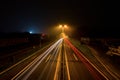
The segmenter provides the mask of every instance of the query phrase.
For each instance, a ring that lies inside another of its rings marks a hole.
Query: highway
[[[70,44],[66,43],[68,42],[62,39],[64,38],[62,38],[60,39],[46,50],[45,52],[40,55],[35,59],[28,65],[13,77],[11,80],[105,80],[105,78],[86,61],[84,59],[80,59],[76,54],[76,53],[72,48],[71,46],[70,48]]]
[[[53,61],[58,61],[56,60],[58,55],[55,53],[59,53],[58,52],[60,48],[59,48],[61,44],[63,39],[61,39],[59,40],[45,51],[44,53],[39,56],[27,66],[22,70],[15,76],[11,79],[14,80],[28,80],[26,79],[30,80],[28,79],[36,80],[40,80],[47,77],[45,76],[48,75],[48,71],[51,71],[54,72],[52,71],[56,72],[54,70],[56,69],[54,68],[56,64],[57,63]],[[50,74],[52,75],[51,72]],[[33,75],[35,76],[32,76]]]
[[[93,65],[92,65],[86,57],[82,55],[82,53],[76,48],[75,47],[67,38],[61,38],[48,48],[41,54],[39,55],[27,65],[18,72],[13,76],[9,79],[14,80],[109,80],[109,78],[108,78]],[[21,64],[20,66],[22,66]]]

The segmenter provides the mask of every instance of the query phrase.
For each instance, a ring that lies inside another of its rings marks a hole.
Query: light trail
[[[22,80],[27,80],[28,78],[38,66],[46,57],[57,45],[62,43],[63,39],[62,38],[60,39],[55,43],[48,49],[42,54],[39,56],[34,60],[27,66],[16,75],[10,80],[20,80],[22,77]],[[25,76],[25,74],[26,74],[26,75]]]
[[[56,46],[53,52],[54,53],[50,55],[52,56],[50,57],[48,62],[42,72],[39,78],[37,79],[40,80],[41,80],[42,76],[43,78],[44,73],[46,70],[50,62],[50,59],[53,59],[52,63],[51,62],[51,67],[50,68],[47,76],[46,76],[48,79],[48,75],[49,76],[52,69],[52,65],[55,63],[53,61],[55,61],[56,58],[59,50],[61,48],[59,48],[61,44],[57,45],[59,46]],[[54,56],[55,54],[55,58]]]
[[[45,62],[45,63],[48,62],[49,58],[50,60],[51,55],[49,55]]]
[[[61,63],[60,65],[61,57],[61,49],[58,56],[56,68],[54,76],[54,80],[59,80],[58,74],[59,74]]]
[[[65,39],[65,41],[73,50],[80,59],[84,64],[86,67],[91,73],[95,79],[100,80],[102,79],[97,75],[93,69],[93,67],[107,80],[109,79],[102,73],[93,65],[89,62],[87,58],[86,58],[73,46],[69,40]]]
[[[57,57],[60,51],[62,51],[60,50],[61,49],[61,44],[56,48],[56,50],[53,52],[54,54],[53,54],[53,57],[50,58],[53,59],[52,65],[54,65],[55,64],[57,60],[56,59],[57,59]],[[49,70],[48,75],[50,75],[52,72],[51,72],[53,68],[51,65],[50,70]],[[49,80],[49,77],[47,76],[47,80]],[[54,55],[55,55],[55,56]],[[56,60],[56,61],[55,60]]]
[[[72,80],[70,78],[70,75],[68,63],[66,52],[66,49],[65,52],[65,59],[67,71],[68,76],[68,80]]]
[[[98,55],[95,55],[92,53],[94,56],[102,65],[107,71],[108,73],[109,71],[109,75],[110,74],[117,80],[119,80],[120,76],[116,73],[112,73],[110,69],[108,69],[108,67],[100,60],[103,60],[98,57],[96,56]],[[97,52],[88,46],[86,47],[88,47],[95,53]],[[118,77],[119,77],[119,78],[118,79]]]
[[[35,55],[42,50],[46,48],[46,47],[43,47],[43,48],[35,52],[31,55],[27,57],[15,64],[1,72],[0,73],[1,76],[3,74],[10,70],[24,61]],[[50,45],[51,44],[47,45],[47,47],[50,46]],[[20,50],[19,52],[21,52]]]

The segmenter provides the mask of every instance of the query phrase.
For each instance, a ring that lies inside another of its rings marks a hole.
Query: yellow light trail
[[[60,70],[60,66],[61,56],[61,50],[60,50],[57,61],[56,70],[55,71],[54,80],[58,80],[58,74]],[[61,44],[61,46],[62,46],[62,45]]]
[[[70,74],[68,64],[67,55],[66,54],[66,50],[65,53],[65,59],[67,71],[68,76],[68,80],[70,80]]]
[[[45,62],[46,63],[48,61],[51,56],[52,55],[49,55]]]

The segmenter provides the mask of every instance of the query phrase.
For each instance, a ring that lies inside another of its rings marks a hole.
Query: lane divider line
[[[8,68],[1,72],[0,71],[0,75],[1,75],[13,68],[21,63],[26,60],[33,56],[42,50],[51,45],[49,43],[49,45],[35,52],[31,55],[20,61]]]
[[[51,63],[50,62],[50,60],[48,62],[43,69],[41,74],[38,79],[38,80],[42,80],[40,79],[44,76],[43,75],[49,64],[49,63],[51,64],[50,69],[49,67],[48,75],[50,75],[51,73],[52,67],[53,69],[52,65],[54,64],[53,61],[55,60],[57,56],[59,54],[55,54],[58,53],[59,49],[58,47],[60,46],[60,44],[56,47],[55,48],[53,52],[53,54],[51,54],[51,55],[50,59],[51,59],[52,58],[53,59],[55,59],[51,62],[53,63]],[[46,77],[47,80],[49,79],[47,75],[47,79]],[[53,55],[54,55],[56,56],[53,58]]]
[[[58,74],[60,69],[61,64],[60,66],[61,56],[61,49],[58,56],[56,68],[54,76],[54,80],[59,80]]]
[[[81,58],[82,57],[94,67],[106,80],[109,80],[101,71],[96,68],[97,67],[92,64],[94,63],[91,63],[83,54],[82,55],[80,51],[77,50],[79,49],[77,49],[71,44],[69,40],[65,39],[65,41],[66,41],[68,45],[70,45],[71,48],[79,53],[79,57],[81,54]]]
[[[73,55],[76,61],[78,61],[78,59],[74,53],[73,54]]]
[[[23,76],[27,71],[30,70],[28,74],[27,73],[25,77],[22,78],[26,80],[43,60],[44,58],[46,58],[47,55],[54,49],[55,46],[57,46],[57,44],[60,44],[62,42],[63,39],[59,39],[56,43],[53,44],[50,48],[46,50],[42,55],[42,56],[39,56],[27,66],[16,75],[11,80],[16,80],[19,79],[20,77]],[[33,65],[35,65],[34,68]],[[39,62],[38,62],[39,61]],[[38,63],[37,63],[38,62]],[[36,64],[36,65],[35,64]],[[32,67],[33,67],[33,68]]]
[[[101,58],[99,58],[95,55],[93,54],[95,57],[103,66],[112,76],[118,80],[120,80],[107,68],[106,65],[99,59]],[[119,77],[120,77],[116,72],[115,74]],[[92,51],[93,51],[93,49],[89,47]],[[94,52],[96,53],[95,50]]]
[[[37,53],[41,51],[42,50],[39,50],[37,51],[31,55],[26,58],[22,60],[10,67],[1,72],[0,71],[0,75],[1,75],[6,72],[13,68],[24,61],[28,59]]]
[[[45,63],[48,62],[49,58],[50,60],[51,55],[49,55],[45,62]]]
[[[65,59],[67,71],[68,76],[68,80],[72,80],[70,78],[70,74],[69,70],[67,57],[66,52],[65,50]]]

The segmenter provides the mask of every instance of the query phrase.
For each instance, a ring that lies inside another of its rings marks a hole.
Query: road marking
[[[75,53],[75,50],[80,54],[80,56],[81,56],[88,62],[107,80],[110,80],[101,71],[96,68],[96,66],[93,65],[93,63],[89,61],[84,55],[76,48],[72,44],[69,40],[65,39],[68,45],[70,45],[70,46],[72,48]],[[74,49],[76,49],[74,50]]]
[[[35,55],[39,52],[46,48],[47,47],[51,45],[50,43],[49,45],[46,45],[48,46],[41,48],[43,49],[38,50],[31,55],[18,62],[10,67],[1,72],[0,71],[0,75],[1,75],[6,72],[18,65],[24,61]]]
[[[33,56],[44,49],[49,46],[55,42],[57,41],[55,41],[50,44],[46,46],[39,50],[38,50],[31,55],[20,61],[8,68],[1,72],[0,71],[0,75],[1,75],[6,72],[13,68],[19,64]]]
[[[74,53],[73,54],[73,55],[76,61],[78,61],[78,59]]]
[[[1,75],[6,72],[13,68],[19,64],[33,56],[42,50],[41,48],[40,50],[39,50],[35,52],[31,55],[22,60],[10,67],[1,72],[0,71],[0,75]]]
[[[58,43],[60,44],[61,43],[62,39],[59,40],[55,43],[49,48],[44,53],[39,56],[29,64],[22,70],[10,80],[18,80],[21,76],[23,76],[26,72],[27,74],[25,75],[25,77],[23,77],[23,80],[25,80],[28,79],[28,77],[32,74],[33,71],[34,71],[38,66],[44,60],[44,58],[46,58],[48,55],[57,46]],[[30,70],[28,74],[27,71]],[[38,63],[37,62],[38,62]],[[36,63],[37,63],[37,64]],[[34,66],[34,67],[33,67]],[[32,67],[33,67],[33,68]]]
[[[68,64],[67,56],[66,55],[66,50],[65,53],[65,59],[67,71],[68,76],[68,80],[70,80],[70,74]]]
[[[57,61],[56,70],[55,71],[54,80],[59,80],[58,77],[59,79],[58,75],[60,67],[61,55],[61,50],[60,50]]]
[[[80,51],[78,51],[81,56],[85,58],[83,59],[86,59],[86,61],[90,63],[102,76],[107,80],[110,80],[99,70],[96,66],[95,67],[93,63],[88,60]]]
[[[99,59],[101,58],[99,58],[95,55],[92,53],[95,57],[103,66],[108,72],[109,73],[115,78],[117,79],[115,80],[120,80],[106,67],[108,66],[104,65],[104,63]],[[86,46],[90,48],[88,49],[90,49],[95,53],[97,52],[95,51],[91,48],[88,46]],[[119,76],[116,72],[115,74],[119,77]]]
[[[49,55],[45,62],[45,63],[50,59],[51,55]]]

